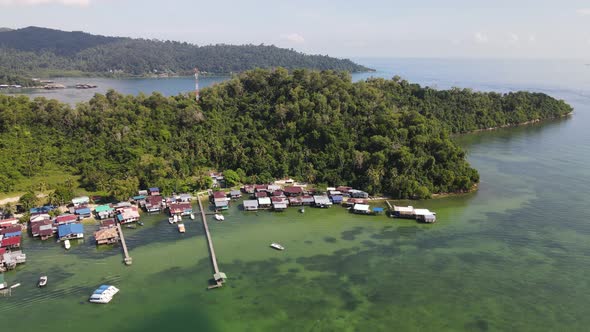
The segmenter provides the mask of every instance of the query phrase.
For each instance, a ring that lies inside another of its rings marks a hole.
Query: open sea
[[[91,240],[95,225],[85,225],[86,239],[67,251],[52,241],[43,242],[27,238],[22,243],[28,262],[4,276],[10,284],[21,283],[11,297],[0,297],[1,327],[7,331],[174,331],[588,331],[590,290],[590,68],[581,61],[523,60],[394,59],[354,59],[378,71],[353,75],[354,81],[373,76],[390,78],[397,74],[410,81],[437,88],[464,87],[476,90],[505,92],[520,90],[540,91],[569,102],[576,110],[571,117],[520,127],[459,136],[455,140],[468,151],[468,159],[481,174],[481,186],[476,193],[426,201],[400,202],[437,211],[437,224],[429,225],[377,216],[350,215],[344,208],[307,209],[303,215],[293,208],[283,213],[262,212],[246,213],[233,204],[222,223],[209,221],[220,269],[229,276],[223,289],[205,290],[213,272],[201,221],[185,221],[187,233],[181,234],[160,215],[142,216],[145,227],[124,230],[134,265],[124,266],[120,247],[97,248]],[[41,91],[30,96],[47,96],[71,103],[86,100],[94,93],[113,88],[124,93],[159,91],[167,96],[192,90],[192,78],[122,80],[102,79],[67,79],[65,84],[92,83],[100,86],[95,90]],[[94,289],[107,282],[121,289],[109,305],[96,305],[86,302]],[[48,287],[41,289],[35,287],[40,275],[49,275]],[[213,85],[225,78],[209,78],[201,80],[201,86]],[[281,252],[268,248],[271,242],[279,242],[287,248]]]

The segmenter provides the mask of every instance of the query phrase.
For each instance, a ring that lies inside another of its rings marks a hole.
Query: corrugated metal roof
[[[354,210],[361,211],[369,211],[369,205],[361,204],[355,204],[353,208]]]
[[[82,224],[76,223],[72,223],[74,224],[70,224],[62,225],[58,226],[58,233],[59,237],[62,237],[67,235],[83,233],[84,232],[84,228]]]

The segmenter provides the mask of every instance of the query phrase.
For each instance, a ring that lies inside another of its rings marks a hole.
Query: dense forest
[[[0,84],[13,85],[20,85],[24,87],[31,87],[39,85],[39,84],[31,79],[24,77],[16,75],[11,75],[5,74],[0,72]]]
[[[382,193],[401,198],[427,198],[433,193],[469,191],[479,180],[479,175],[466,161],[464,151],[449,138],[451,133],[463,133],[477,129],[515,124],[531,120],[559,117],[572,111],[570,106],[545,94],[522,92],[504,94],[475,92],[468,89],[434,90],[396,78],[391,80],[375,79],[354,83],[346,72],[296,70],[290,73],[284,68],[273,70],[255,70],[242,73],[223,83],[203,90],[198,105],[190,94],[166,97],[159,94],[126,96],[110,90],[106,95],[97,94],[88,102],[79,104],[74,108],[56,101],[36,98],[0,96],[0,190],[9,191],[14,182],[55,167],[80,175],[82,186],[91,191],[107,192],[122,198],[132,194],[138,187],[159,186],[164,192],[197,190],[207,186],[207,169],[231,170],[243,182],[265,182],[277,177],[292,176],[305,181],[335,185],[351,185],[374,194]]]
[[[332,70],[356,72],[370,70],[347,59],[339,59],[322,55],[308,55],[288,49],[265,45],[227,45],[223,44],[202,46],[179,42],[99,36],[77,31],[71,32],[34,27],[0,32],[0,72],[27,76],[78,74],[87,73],[117,75],[143,75],[166,74],[180,75],[191,74],[194,68],[198,67],[202,72],[215,73],[219,74],[245,71],[250,69],[284,67],[289,69],[304,68],[322,70]]]

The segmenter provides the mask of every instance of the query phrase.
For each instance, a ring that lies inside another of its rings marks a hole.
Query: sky
[[[183,41],[200,45],[221,43],[230,44],[272,44],[308,53],[357,58],[369,57],[482,58],[573,58],[590,60],[590,1],[566,0],[492,0],[416,0],[412,1],[384,0],[341,1],[329,0],[249,0],[245,1],[217,0],[213,1],[183,0],[0,0],[0,27],[18,28],[36,26],[114,36],[123,36]]]

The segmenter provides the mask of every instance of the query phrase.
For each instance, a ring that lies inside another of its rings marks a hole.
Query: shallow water
[[[67,252],[54,243],[25,239],[23,245],[29,262],[5,276],[10,283],[21,282],[11,298],[0,298],[0,315],[5,326],[24,331],[41,328],[48,332],[80,327],[87,331],[265,331],[269,330],[292,331],[586,331],[590,321],[586,307],[589,299],[590,227],[588,222],[590,141],[590,87],[584,65],[577,71],[575,62],[530,64],[495,62],[461,63],[454,60],[375,60],[376,74],[389,78],[395,71],[412,81],[443,87],[457,85],[483,90],[508,91],[518,89],[541,90],[570,102],[576,109],[572,117],[539,124],[462,136],[455,139],[468,150],[468,160],[481,172],[480,190],[474,194],[410,203],[436,211],[438,223],[426,226],[413,221],[354,215],[339,207],[324,210],[308,208],[303,215],[293,208],[283,213],[245,213],[234,204],[223,223],[209,222],[220,267],[230,278],[222,289],[207,291],[206,286],[213,273],[200,220],[186,222],[187,234],[181,234],[160,215],[142,217],[146,225],[136,230],[124,229],[134,264],[124,267],[120,247],[96,249],[90,237],[94,226],[86,226],[87,239]],[[109,305],[92,305],[86,302],[91,291],[102,283],[113,283],[122,290]],[[41,290],[34,286],[41,273],[49,275],[49,285]],[[280,253],[267,246],[275,240],[287,248]]]

